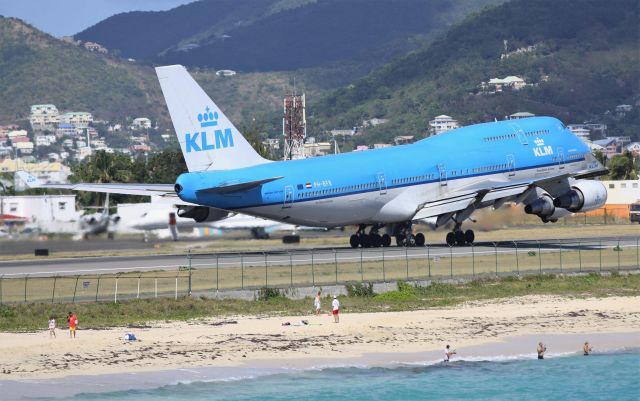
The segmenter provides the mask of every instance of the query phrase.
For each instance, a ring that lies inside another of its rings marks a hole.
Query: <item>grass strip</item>
[[[49,316],[55,317],[60,328],[65,328],[67,312],[72,311],[78,315],[81,329],[144,324],[153,321],[181,321],[200,318],[246,315],[254,316],[309,315],[312,310],[312,302],[310,298],[295,300],[287,298],[282,290],[266,289],[258,291],[257,299],[252,301],[229,299],[220,300],[194,297],[185,297],[177,299],[147,299],[127,301],[117,303],[109,302],[65,304],[36,303],[0,305],[0,330],[9,332],[46,330]],[[496,279],[484,279],[458,284],[435,283],[424,287],[418,287],[399,281],[397,290],[380,294],[374,293],[365,285],[348,286],[349,295],[340,297],[342,308],[345,313],[354,312],[407,311],[434,307],[453,306],[469,301],[497,299],[528,295],[557,295],[584,298],[589,297],[640,296],[640,275],[621,275],[615,272],[607,275],[594,274],[569,276],[548,274]],[[325,309],[330,303],[328,297],[324,302]]]

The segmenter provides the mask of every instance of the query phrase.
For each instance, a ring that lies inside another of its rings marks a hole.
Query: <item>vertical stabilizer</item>
[[[169,112],[188,168],[190,172],[235,169],[270,162],[259,155],[191,76],[183,66],[179,65],[169,66],[157,67],[156,71]]]

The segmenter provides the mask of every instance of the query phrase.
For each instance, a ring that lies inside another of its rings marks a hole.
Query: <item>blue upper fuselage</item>
[[[178,196],[185,201],[223,209],[232,210],[291,202],[295,203],[380,190],[381,186],[390,189],[446,180],[453,180],[578,161],[583,160],[589,148],[557,119],[548,117],[535,117],[525,119],[494,122],[468,126],[425,139],[409,145],[298,160],[273,162],[234,170],[186,173],[179,176],[176,183],[183,187]],[[263,180],[277,177],[283,177],[241,192],[221,194],[205,191],[219,186]]]

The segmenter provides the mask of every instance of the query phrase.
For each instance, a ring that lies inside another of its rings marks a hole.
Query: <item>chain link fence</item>
[[[424,280],[463,279],[531,274],[618,271],[640,269],[640,237],[613,240],[560,240],[486,243],[463,247],[429,246],[418,248],[324,249],[235,254],[186,254],[183,265],[156,267],[142,271],[122,273],[62,275],[0,275],[0,303],[39,302],[62,303],[112,301],[141,298],[171,297],[176,298],[189,295],[215,296],[219,291],[244,290],[271,288],[315,287],[370,282],[383,282]]]

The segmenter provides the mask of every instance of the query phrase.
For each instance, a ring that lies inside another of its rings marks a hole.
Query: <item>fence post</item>
[[[157,277],[155,277],[154,280],[154,288],[155,286],[154,291],[155,297],[156,299],[158,295],[157,294]]]
[[[563,272],[562,257],[562,240],[559,240],[559,251],[560,265],[560,269],[561,273]]]
[[[79,279],[80,276],[78,275],[76,278],[74,289],[74,291],[72,303],[75,303],[76,294],[77,290],[77,286]]]
[[[599,240],[599,270],[601,273],[602,269],[602,240]],[[606,213],[606,208],[605,211]]]
[[[1,306],[3,301],[2,298],[2,289],[3,279],[3,275],[0,275],[0,304]]]
[[[578,245],[579,261],[579,272],[583,271],[582,270],[581,253],[581,241],[578,241]]]
[[[96,294],[95,300],[96,302],[98,301],[99,293],[99,289],[100,279],[101,275],[98,275],[97,277]]]
[[[474,244],[472,241],[471,245],[472,255],[472,276],[474,280],[475,278],[475,255]]]
[[[268,253],[264,252],[263,253],[265,264],[265,288],[268,287],[268,263],[267,254]]]
[[[406,270],[406,276],[407,282],[409,279],[409,268],[408,251],[408,244],[405,248],[405,252]]]
[[[620,255],[622,251],[622,248],[620,246],[620,241],[618,238],[617,247],[617,259],[618,271],[620,271]]]
[[[542,274],[542,269],[541,252],[541,245],[539,239],[538,242],[538,247],[539,265],[539,273]]]
[[[497,278],[498,276],[498,257],[497,244],[499,243],[492,243],[494,244],[495,262],[495,273]]]
[[[118,283],[118,275],[116,275],[115,289],[114,294],[114,303],[117,303],[117,299]]]
[[[387,283],[386,282],[386,278],[385,265],[385,260],[384,245],[382,248],[382,268],[383,282]]]
[[[360,262],[361,281],[362,282],[364,282],[363,273],[363,249],[365,248],[360,248],[361,253]]]
[[[24,298],[25,304],[27,301],[27,286],[28,278],[29,274],[25,275],[25,279],[24,292]]]
[[[312,276],[312,286],[315,287],[315,281],[314,264],[314,249],[312,249],[311,252]]]
[[[57,275],[54,275],[54,280],[52,294],[52,302],[51,302],[53,305],[55,298],[55,292],[57,277]]]
[[[191,296],[192,290],[192,258],[191,253],[189,248],[188,253],[188,275],[189,273],[188,282],[188,295]],[[139,279],[138,281],[138,293],[139,291]]]
[[[337,286],[338,282],[338,271],[337,256],[337,252],[334,248],[333,250],[334,254],[335,273],[335,283]]]
[[[137,282],[137,292],[136,299],[139,299],[140,293],[140,283],[141,275],[139,275]]]
[[[453,259],[452,252],[453,246],[450,246],[450,277],[453,278],[453,274],[452,270],[453,266]]]
[[[517,275],[519,275],[519,265],[518,250],[518,246],[516,241],[514,241],[515,251],[516,259],[516,263]]]
[[[427,245],[427,252],[428,270],[428,277],[430,280],[431,276],[431,271],[430,254],[430,247],[428,243]]]
[[[216,294],[219,290],[219,257],[216,253]]]
[[[288,252],[289,256],[290,266],[290,288],[293,288],[293,268],[292,257],[292,253],[290,252]]]
[[[244,289],[244,263],[243,254],[241,254],[241,289]]]
[[[173,299],[177,300],[178,294],[178,278],[176,275],[175,282],[175,298]]]
[[[636,241],[636,259],[637,267],[640,268],[640,238],[637,238]],[[0,304],[1,302],[1,276],[0,278]]]

